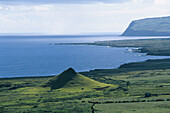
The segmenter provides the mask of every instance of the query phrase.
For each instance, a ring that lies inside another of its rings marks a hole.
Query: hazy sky
[[[91,33],[114,32],[123,32],[127,27],[132,20],[150,17],[166,16],[170,16],[170,0],[0,0],[0,33],[36,33],[59,34],[76,34]]]

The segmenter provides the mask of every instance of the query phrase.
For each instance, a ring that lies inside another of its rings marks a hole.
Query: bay
[[[108,36],[52,36],[0,36],[0,78],[9,77],[19,77],[38,76],[42,76],[55,75],[60,73],[64,70],[70,67],[74,68],[77,71],[86,71],[96,69],[110,69],[117,68],[121,65],[125,63],[136,62],[144,61],[150,59],[157,59],[170,58],[169,56],[148,56],[144,53],[132,53],[127,50],[133,48],[111,48],[99,46],[72,45],[50,45],[50,43],[66,43],[85,42],[89,42],[109,40],[132,39],[142,38],[140,37],[130,37]],[[159,38],[158,36],[154,38]]]

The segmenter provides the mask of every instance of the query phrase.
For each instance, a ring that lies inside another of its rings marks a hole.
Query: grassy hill
[[[126,30],[122,35],[125,36],[170,36],[170,30],[169,32],[170,26],[170,17],[159,17],[157,18],[149,18],[138,20],[132,21],[129,26]]]
[[[87,101],[91,99],[92,98],[100,98],[106,96],[114,96],[119,95],[123,92],[118,93],[114,93],[114,92],[118,92],[117,89],[119,87],[118,85],[102,83],[89,78],[82,75],[76,72],[71,68],[69,68],[69,69],[60,74],[56,76],[50,77],[39,77],[17,78],[1,78],[0,85],[0,113],[25,113],[43,113],[47,112],[54,113],[87,113],[91,112],[91,106],[92,104]],[[112,92],[112,94],[111,94],[107,92]]]
[[[84,91],[97,90],[101,88],[108,88],[112,86],[113,87],[114,85],[102,83],[99,82],[91,79],[75,72],[76,71],[71,68],[67,69],[69,70],[66,70],[62,73],[54,77],[49,79],[47,83],[44,85],[42,86],[47,87],[51,87],[51,90],[56,89],[61,89],[59,88],[75,91],[79,91],[83,90]]]
[[[154,68],[148,68],[147,70],[143,69],[145,68],[139,69],[139,67],[145,67],[149,62],[150,67],[151,67],[160,62],[168,62],[168,58],[167,60],[155,60],[147,62],[127,64],[116,70],[99,70],[82,73],[89,77],[86,77],[77,73],[72,69],[68,69],[61,74],[57,76],[51,77],[41,77],[19,78],[8,78],[0,79],[0,113],[43,113],[47,112],[54,113],[88,113],[93,112],[91,108],[94,102],[96,103],[94,107],[96,113],[109,113],[113,111],[125,113],[129,113],[136,112],[142,113],[145,111],[149,113],[153,112],[155,113],[159,113],[163,111],[166,113],[170,111],[169,107],[170,99],[170,69],[166,68],[160,69]],[[64,76],[72,76],[60,88],[51,90],[51,86],[55,83],[58,78]],[[145,94],[149,94],[147,93],[152,94],[148,97],[145,97]],[[91,79],[89,78],[94,78],[100,82]],[[46,85],[46,87],[42,87],[42,85]],[[104,81],[106,83],[100,83]],[[117,86],[113,84],[118,84]]]

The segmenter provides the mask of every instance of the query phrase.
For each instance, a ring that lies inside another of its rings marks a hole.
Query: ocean
[[[15,77],[43,76],[56,75],[60,73],[68,68],[72,67],[79,72],[91,70],[96,69],[110,69],[117,68],[121,65],[125,63],[135,62],[139,62],[144,61],[150,59],[157,59],[170,58],[170,56],[148,56],[144,53],[132,53],[128,50],[133,48],[126,48],[128,47],[120,48],[113,48],[102,46],[75,45],[50,45],[50,43],[65,43],[88,42],[100,41],[109,40],[113,40],[130,39],[147,38],[145,37],[130,37],[108,36],[83,36],[78,36],[0,36],[0,78]]]

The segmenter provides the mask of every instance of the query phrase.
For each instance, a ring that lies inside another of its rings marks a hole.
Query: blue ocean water
[[[170,58],[169,56],[147,56],[143,53],[131,53],[126,49],[130,48],[111,48],[99,46],[72,45],[49,45],[49,43],[58,43],[81,42],[90,42],[106,40],[113,40],[122,38],[117,36],[111,37],[78,37],[68,36],[64,37],[56,36],[18,36],[1,36],[0,39],[0,78],[5,77],[14,77],[37,76],[42,76],[55,75],[60,73],[66,69],[70,67],[74,68],[77,71],[84,71],[96,69],[108,69],[117,68],[121,65],[125,63],[144,61],[148,59],[155,59]]]

